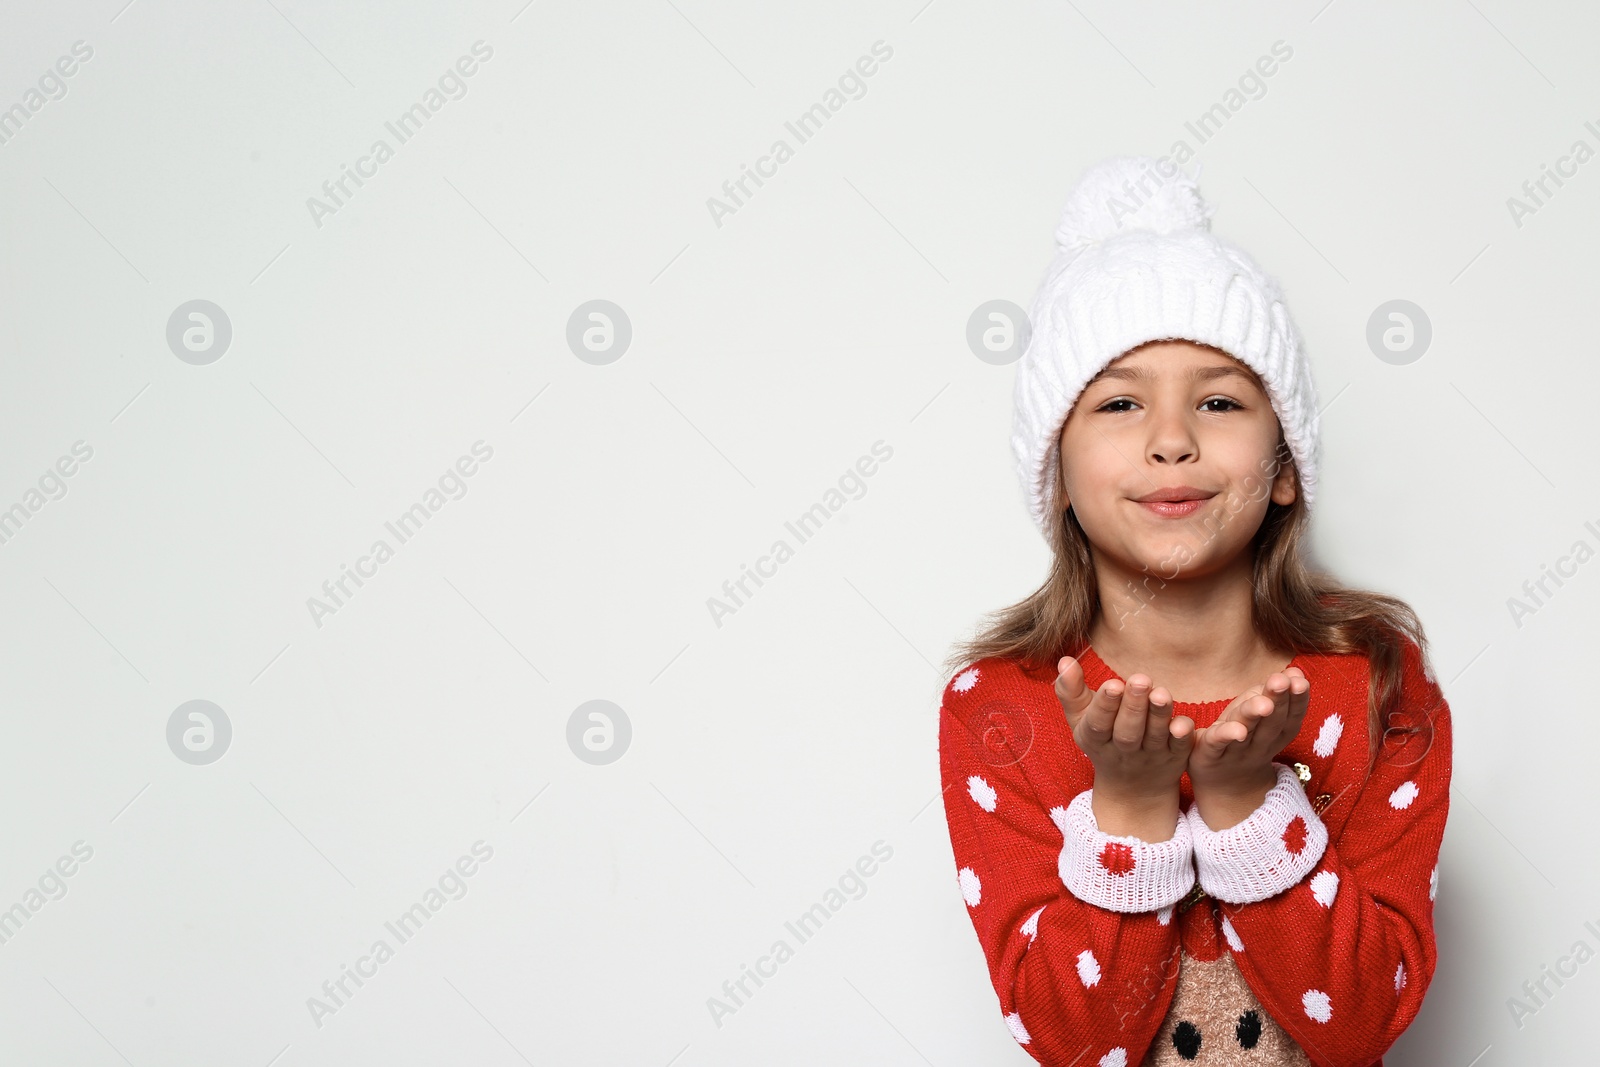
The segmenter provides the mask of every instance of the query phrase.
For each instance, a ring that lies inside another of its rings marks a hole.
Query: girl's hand
[[[1126,686],[1114,678],[1097,690],[1088,689],[1081,665],[1071,657],[1061,658],[1054,689],[1077,743],[1094,765],[1097,808],[1102,800],[1149,809],[1177,799],[1177,787],[1194,743],[1194,721],[1186,716],[1173,717],[1171,695],[1163,688],[1151,689],[1149,676],[1132,674]]]
[[[1298,733],[1308,708],[1310,683],[1298,666],[1271,675],[1263,685],[1251,687],[1229,704],[1212,726],[1199,730],[1187,765],[1196,800],[1208,825],[1219,830],[1235,824],[1258,807],[1276,781],[1273,759]]]

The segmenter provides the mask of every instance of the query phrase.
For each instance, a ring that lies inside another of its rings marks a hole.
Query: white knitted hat
[[[1252,368],[1262,378],[1297,467],[1306,507],[1313,501],[1318,453],[1318,405],[1309,363],[1279,287],[1243,250],[1209,232],[1212,209],[1202,199],[1195,181],[1165,157],[1121,156],[1108,159],[1086,170],[1069,195],[1055,232],[1057,251],[1029,311],[1033,335],[1015,373],[1013,447],[1030,513],[1048,540],[1048,516],[1054,510],[1061,429],[1084,386],[1107,365],[1136,346],[1159,339],[1189,340],[1219,348]]]

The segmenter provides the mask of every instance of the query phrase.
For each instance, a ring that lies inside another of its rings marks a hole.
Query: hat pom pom
[[[1195,180],[1167,160],[1168,175],[1155,158],[1141,156],[1119,156],[1097,164],[1085,171],[1069,194],[1055,232],[1059,249],[1073,252],[1122,233],[1139,230],[1162,234],[1185,229],[1209,229],[1213,210],[1201,197]]]

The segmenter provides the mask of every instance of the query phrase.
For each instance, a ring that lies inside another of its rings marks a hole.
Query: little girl
[[[1030,312],[1034,333],[1016,374],[1014,443],[1031,512],[1055,555],[1048,580],[957,651],[942,702],[939,743],[945,807],[961,891],[1011,1035],[1039,1062],[1053,1067],[1182,1064],[1374,1067],[1417,1014],[1436,967],[1433,912],[1451,769],[1451,721],[1415,613],[1393,597],[1346,588],[1308,565],[1304,543],[1315,482],[1318,414],[1310,368],[1279,288],[1242,250],[1214,236],[1195,182],[1167,158],[1115,157],[1087,171],[1069,197],[1056,232],[1058,252]]]

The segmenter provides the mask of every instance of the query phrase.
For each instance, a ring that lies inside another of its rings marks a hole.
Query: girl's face
[[[1292,504],[1297,487],[1275,412],[1253,373],[1244,364],[1215,349],[1186,341],[1157,341],[1132,350],[1111,363],[1083,391],[1060,433],[1063,510],[1070,504],[1098,559],[1130,572],[1148,572],[1167,580],[1199,577],[1221,570],[1244,553],[1266,514],[1268,503]],[[1163,490],[1181,490],[1193,500],[1164,504],[1140,502]]]

